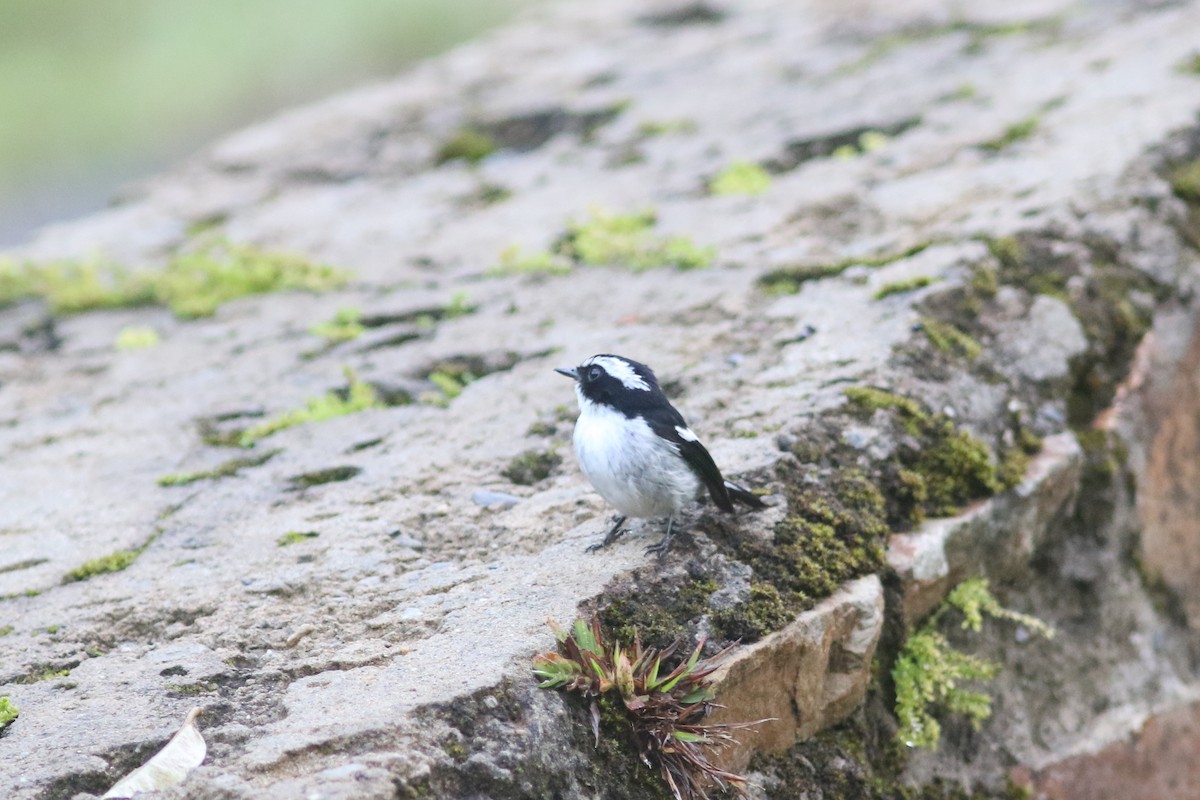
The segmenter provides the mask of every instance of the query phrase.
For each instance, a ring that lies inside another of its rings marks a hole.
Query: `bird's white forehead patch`
[[[617,379],[628,389],[650,391],[650,387],[642,377],[638,375],[631,365],[625,361],[611,356],[595,356],[584,362],[583,367],[594,365],[601,367],[611,376]]]
[[[689,428],[681,426],[676,426],[675,430],[681,438],[687,441],[694,442],[698,441],[698,438]]]

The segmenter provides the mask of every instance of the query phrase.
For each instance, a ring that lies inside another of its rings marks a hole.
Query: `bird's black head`
[[[591,357],[575,368],[560,368],[555,371],[576,380],[576,387],[581,400],[614,408],[629,416],[634,416],[642,410],[663,402],[664,398],[653,371],[644,364],[618,355],[602,354]]]

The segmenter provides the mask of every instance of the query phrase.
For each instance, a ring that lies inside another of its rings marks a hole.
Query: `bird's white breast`
[[[700,487],[699,479],[682,458],[673,444],[658,437],[643,418],[629,418],[607,406],[591,402],[577,391],[581,412],[574,430],[574,447],[582,471],[600,494],[622,514],[634,517],[658,517],[673,514],[695,499]]]

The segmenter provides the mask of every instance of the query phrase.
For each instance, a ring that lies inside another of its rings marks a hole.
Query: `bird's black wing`
[[[681,456],[692,470],[704,483],[715,504],[723,511],[732,512],[733,506],[723,476],[709,453],[690,430],[683,418],[676,409],[669,405],[665,408],[655,409],[648,413],[643,413],[643,417],[655,434],[675,445]]]

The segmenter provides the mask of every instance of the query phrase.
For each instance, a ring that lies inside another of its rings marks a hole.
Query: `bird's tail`
[[[725,479],[724,485],[731,500],[753,509],[767,508],[767,504],[763,502],[759,496],[744,488]]]

